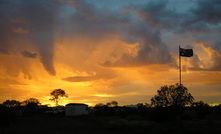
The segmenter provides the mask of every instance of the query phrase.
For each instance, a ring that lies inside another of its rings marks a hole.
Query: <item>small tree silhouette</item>
[[[67,95],[64,90],[60,89],[56,89],[54,90],[50,93],[52,97],[53,98],[48,99],[51,100],[55,101],[56,105],[57,106],[58,106],[58,102],[61,98],[65,97],[66,99],[68,97],[68,93]]]

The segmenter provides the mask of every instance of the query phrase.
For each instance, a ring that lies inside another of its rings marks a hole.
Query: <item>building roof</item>
[[[87,104],[79,103],[70,103],[65,106],[89,106]]]

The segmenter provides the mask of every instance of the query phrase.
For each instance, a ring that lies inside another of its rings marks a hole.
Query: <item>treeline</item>
[[[4,133],[5,130],[8,125],[16,120],[18,116],[31,116],[35,114],[36,113],[36,109],[35,109],[40,103],[38,99],[32,98],[30,98],[26,100],[21,102],[16,100],[7,100],[0,104],[0,121],[1,133]],[[23,113],[22,114],[22,115],[19,114]]]
[[[210,116],[213,115],[217,117],[221,120],[221,104],[214,106],[210,106],[202,101],[198,101],[200,102],[193,102],[191,105],[183,107],[179,107],[174,105],[165,107],[160,106],[156,106],[146,103],[139,103],[136,105],[123,106],[113,105],[106,105],[110,103],[109,101],[107,104],[99,103],[92,107],[93,111],[93,114],[100,115],[118,115],[123,116],[138,115],[147,119],[156,120],[170,120],[177,119],[177,115],[178,117],[180,113],[181,114],[181,118],[190,119],[202,119]],[[116,102],[115,100],[111,102]]]
[[[26,100],[21,102],[16,100],[7,100],[2,103],[2,106],[4,106],[8,108],[15,108],[21,106],[33,107],[37,106],[41,104],[38,99],[34,98],[30,98]]]
[[[121,116],[138,115],[147,118],[155,120],[174,119],[178,117],[183,118],[205,118],[212,114],[218,117],[216,118],[221,118],[221,111],[220,113],[221,104],[214,106],[210,106],[202,101],[194,102],[194,97],[189,93],[187,88],[181,84],[177,84],[168,86],[161,86],[159,90],[157,90],[157,94],[152,97],[150,104],[146,103],[139,103],[135,105],[123,106],[119,106],[117,101],[112,101],[105,103],[99,103],[92,107],[88,108],[89,113],[93,115],[117,115]],[[23,116],[29,116],[38,113],[44,113],[48,110],[54,110],[50,108],[46,108],[39,110],[40,104],[39,100],[35,98],[30,98],[26,100],[21,102],[14,100],[7,100],[0,104],[0,111],[1,117],[7,116],[10,117],[13,115],[19,114],[19,110],[23,110],[22,111]],[[55,103],[58,108],[58,101],[62,98],[69,97],[63,89],[55,89],[49,94],[53,97],[49,99],[56,102]],[[64,112],[64,106],[63,109]]]
[[[97,104],[94,108],[96,113],[103,115],[120,114],[124,116],[135,114],[140,115],[148,119],[155,120],[173,120],[178,118],[193,119],[197,118],[200,119],[206,118],[208,117],[213,118],[217,118],[221,119],[221,104],[220,104],[216,106],[210,106],[202,101],[196,102],[194,102],[194,97],[189,93],[187,88],[181,84],[176,84],[168,86],[167,85],[163,86],[162,85],[158,91],[157,89],[157,94],[151,98],[151,104],[147,104],[139,103],[136,108],[130,107],[116,107],[118,106],[111,107],[108,105],[112,103],[108,103],[105,105],[101,103]],[[113,100],[114,104],[118,104],[114,101]]]
[[[38,99],[34,98],[30,98],[26,100],[21,102],[16,100],[7,100],[0,104],[0,117],[1,123],[3,122],[7,122],[8,120],[12,120],[19,116],[31,116],[38,112],[40,112],[35,108],[41,104]],[[43,114],[43,111],[42,112]]]
[[[93,115],[98,116],[118,116],[124,118],[131,117],[129,118],[142,119],[158,121],[162,121],[177,120],[177,118],[188,119],[203,119],[210,118],[221,119],[221,104],[215,106],[211,106],[206,103],[202,101],[196,102],[194,102],[190,105],[183,107],[179,107],[175,105],[163,107],[161,106],[156,106],[151,104],[145,103],[139,103],[135,105],[121,106],[119,106],[117,101],[109,101],[111,102],[103,103],[99,103],[92,107],[89,107],[88,112],[89,110],[89,116]],[[25,117],[29,117],[38,114],[45,115],[46,110],[52,110],[52,108],[51,107],[47,107],[41,108],[41,104],[38,100],[34,98],[31,98],[21,102],[14,100],[7,100],[1,104],[0,105],[0,117],[3,122],[6,121],[16,118],[17,116],[21,116],[19,111],[22,111],[22,116]],[[64,116],[64,114],[60,115]]]
[[[139,103],[135,105],[119,106],[118,101],[112,101],[104,103],[99,103],[92,107],[88,107],[89,114],[87,117],[92,118],[96,117],[103,118],[117,118],[117,120],[134,121],[147,121],[162,122],[188,120],[215,120],[220,122],[221,118],[221,104],[214,106],[212,106],[202,101],[194,102],[194,97],[189,93],[187,88],[179,84],[167,86],[163,86],[156,92],[158,93],[151,98],[151,103]],[[58,101],[62,98],[68,97],[64,90],[60,89],[56,89],[51,92],[51,96],[50,100],[55,101],[56,107],[52,107],[42,106],[38,99],[34,98],[30,98],[21,102],[16,100],[7,100],[0,104],[0,133],[4,133],[6,127],[13,123],[18,119],[25,119],[33,116],[38,115],[43,118],[48,117],[50,118],[55,116],[63,118],[65,110],[64,105],[63,107],[58,105]],[[60,109],[64,113],[58,114]],[[57,112],[50,112],[57,109]],[[85,118],[80,118],[76,117],[79,119],[83,119]]]

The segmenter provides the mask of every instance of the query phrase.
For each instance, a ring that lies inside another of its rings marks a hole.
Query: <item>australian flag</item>
[[[192,57],[193,55],[193,50],[191,49],[186,49],[180,48],[180,51],[179,52],[180,56],[187,57]]]

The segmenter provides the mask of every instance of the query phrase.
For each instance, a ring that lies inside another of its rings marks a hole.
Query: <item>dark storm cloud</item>
[[[160,32],[154,29],[142,22],[132,20],[136,16],[131,16],[130,11],[126,8],[123,10],[119,10],[115,12],[111,12],[107,9],[104,9],[104,12],[99,11],[101,10],[96,9],[94,5],[89,5],[81,1],[75,1],[71,4],[77,11],[70,17],[71,21],[71,25],[65,25],[71,27],[72,31],[71,32],[83,34],[86,36],[94,37],[98,39],[109,34],[116,34],[120,35],[121,39],[129,43],[139,43],[141,48],[138,52],[138,54],[135,58],[125,53],[122,56],[119,60],[114,63],[110,63],[110,61],[105,62],[103,65],[106,66],[141,66],[151,64],[164,64],[168,63],[172,60],[166,45],[162,42],[160,36]]]
[[[205,68],[203,68],[203,70],[210,71],[221,71],[221,40],[220,38],[221,34],[220,30],[221,14],[221,1],[219,0],[198,0],[197,2],[197,6],[192,8],[190,11],[192,11],[194,17],[193,17],[195,21],[193,24],[195,25],[199,24],[198,28],[202,23],[201,29],[207,29],[206,32],[200,33],[197,37],[197,41],[199,42],[203,42],[206,48],[211,50],[212,51],[213,51],[210,56],[212,63],[211,67]],[[199,70],[202,69],[201,67]]]
[[[54,75],[56,74],[54,67],[53,59],[54,39],[54,34],[53,36],[55,23],[54,21],[57,15],[56,11],[59,9],[59,4],[55,2],[51,3],[50,1],[30,1],[26,0],[14,1],[10,1],[2,0],[0,12],[1,20],[0,24],[1,30],[0,34],[1,44],[4,44],[3,49],[9,48],[10,49],[14,47],[15,42],[11,42],[11,38],[17,39],[26,38],[27,40],[31,39],[37,49],[38,49],[41,61],[44,67],[48,72],[49,74]],[[24,52],[25,55],[30,57],[30,53]],[[25,34],[26,35],[20,35]]]
[[[221,19],[221,1],[219,0],[199,0],[197,1],[197,5],[196,7],[192,9],[192,11],[196,18],[196,20],[205,22],[210,23],[215,25],[219,23],[220,23]]]
[[[114,33],[117,33],[118,28],[119,28],[125,24],[129,23],[130,21],[129,17],[127,15],[123,15],[121,11],[117,10],[116,12],[112,12],[109,10],[104,8],[100,9],[97,9],[95,5],[90,5],[85,1],[80,0],[76,0],[69,4],[74,7],[75,10],[74,13],[67,18],[65,19],[70,20],[64,26],[65,31],[61,31],[64,33],[79,34],[81,35],[90,37],[92,39],[94,38],[98,40],[98,39]]]
[[[169,7],[169,4],[171,4],[171,1],[163,0],[165,1],[150,1],[145,5],[134,6],[130,6],[135,12],[137,16],[138,17],[142,18],[147,24],[152,26],[153,27],[161,28],[161,30],[165,29],[170,30],[181,33],[186,32],[192,33],[210,32],[210,30],[214,30],[218,27],[214,28],[214,26],[216,26],[220,23],[221,17],[221,1],[219,0],[202,0],[190,1],[190,3],[194,3],[195,6],[190,7],[184,12],[180,12],[179,9],[181,7],[172,7],[174,8]],[[180,3],[183,1],[175,1]]]
[[[10,43],[9,45],[10,36],[12,32],[8,29],[10,29],[10,20],[9,15],[10,17],[8,10],[10,6],[10,5],[7,1],[1,0],[0,5],[0,19],[1,17],[0,24],[0,45],[1,53],[8,54],[10,49]]]
[[[58,3],[51,3],[48,1],[44,1],[46,2],[34,3],[36,2],[32,3],[30,1],[30,5],[24,5],[26,6],[19,10],[21,10],[25,11],[21,14],[23,15],[27,18],[29,19],[30,27],[31,28],[33,32],[30,35],[33,40],[34,41],[37,48],[41,57],[41,61],[44,67],[48,72],[49,74],[54,75],[56,74],[56,72],[54,68],[53,58],[54,54],[53,52],[54,46],[54,28],[56,24],[55,21],[56,16],[58,8],[60,7],[56,4]]]
[[[173,32],[180,35],[186,34],[195,38],[196,42],[202,42],[212,49],[218,51],[210,56],[212,63],[211,67],[205,68],[201,68],[203,61],[200,61],[197,54],[189,61],[192,67],[188,69],[194,70],[221,71],[221,43],[220,38],[221,34],[220,30],[221,14],[221,0],[198,0],[194,1],[189,1],[195,6],[191,6],[183,12],[179,12],[179,7],[173,8],[168,8],[171,1],[153,1],[147,2],[147,4],[143,6],[131,6],[133,9],[137,17],[141,18],[149,25],[153,28],[158,29],[160,33],[164,32],[166,30]],[[105,62],[108,63],[110,66],[110,62]]]
[[[109,59],[102,65],[107,66],[119,66],[123,67],[128,66],[140,66],[154,64],[169,64],[174,61],[167,46],[171,44],[165,44],[161,39],[161,34],[166,31],[182,34],[188,33],[198,39],[202,33],[208,34],[219,27],[221,15],[221,2],[218,0],[201,0],[191,1],[195,4],[190,8],[182,12],[179,11],[179,7],[172,8],[168,5],[172,2],[165,0],[159,1],[151,0],[141,5],[137,4],[135,5],[131,4],[114,11],[108,6],[97,8],[96,3],[85,1],[87,0],[56,0],[34,1],[23,0],[19,1],[10,1],[2,0],[0,4],[0,17],[4,20],[0,22],[0,34],[1,44],[6,44],[1,46],[2,50],[8,50],[14,45],[9,43],[10,37],[11,36],[19,38],[24,36],[32,40],[38,50],[41,62],[49,74],[53,75],[57,74],[54,68],[53,56],[54,58],[54,36],[57,32],[64,37],[67,35],[86,37],[88,37],[93,40],[98,40],[103,37],[113,34],[118,35],[121,40],[130,43],[139,43],[139,49],[136,56],[132,56],[124,52],[119,59],[115,61],[110,61]],[[24,35],[21,35],[22,31],[15,33],[12,29],[13,27],[18,29],[23,30]],[[217,47],[220,54],[220,45],[213,40],[211,40],[215,44],[213,48]],[[96,42],[89,47],[96,49]],[[214,60],[219,61],[219,57],[214,57]],[[193,64],[194,68],[198,66],[197,64]],[[219,68],[219,65],[214,65],[214,67]],[[196,63],[199,58],[195,57]]]
[[[148,65],[153,64],[167,64],[171,62],[172,60],[171,54],[170,56],[167,46],[161,41],[160,34],[159,32],[155,30],[151,30],[151,28],[147,26],[140,24],[142,25],[136,25],[129,28],[125,29],[124,38],[125,41],[133,43],[133,42],[137,42],[141,44],[141,49],[137,52],[137,56],[132,56],[128,54],[124,53],[121,57],[120,59],[119,59],[115,62],[111,63],[110,61],[106,61],[103,65],[105,66],[109,66],[113,67],[115,66],[128,67],[132,67]],[[131,40],[131,39],[135,39],[136,40]]]
[[[146,4],[147,5],[139,6],[133,6],[129,7],[132,8],[135,12],[137,16],[141,18],[147,23],[153,27],[170,28],[175,28],[180,21],[181,15],[182,14],[177,13],[175,9],[171,9],[167,7],[168,3],[168,1],[166,0],[162,0],[164,1],[151,1]]]
[[[91,37],[98,38],[106,35],[111,33],[115,33],[120,35],[122,39],[126,42],[133,43],[140,43],[140,49],[135,57],[125,53],[122,54],[121,58],[114,62],[109,60],[103,63],[104,66],[139,66],[153,64],[166,64],[170,63],[175,59],[172,59],[166,44],[161,40],[161,35],[162,31],[166,29],[179,34],[188,33],[195,36],[197,40],[198,34],[211,32],[210,30],[215,28],[210,26],[216,23],[211,22],[217,22],[216,17],[212,17],[209,19],[200,20],[200,16],[205,15],[201,11],[207,2],[205,1],[196,1],[195,6],[185,12],[179,12],[178,7],[174,8],[169,8],[168,5],[170,1],[150,1],[143,5],[131,5],[121,9],[127,9],[123,11],[111,12],[107,9],[104,9],[104,13],[97,9],[95,5],[88,5],[86,1],[74,1],[71,5],[77,10],[71,17],[71,25],[65,25],[70,28],[65,29],[72,29],[71,33],[80,33]],[[216,7],[219,7],[219,2],[215,1],[211,1],[209,6],[214,6],[214,4],[218,4]],[[215,8],[215,13],[219,14],[220,8]],[[136,16],[131,15],[131,10]],[[142,20],[139,20],[135,17],[141,18]],[[213,15],[218,16],[220,15]],[[144,21],[145,23],[141,22]]]
[[[21,52],[22,55],[27,58],[36,58],[37,57],[37,53],[32,53],[26,50],[22,51],[24,52]]]
[[[216,29],[220,29],[218,25],[220,23],[221,17],[221,1],[217,0],[197,0],[194,7],[191,7],[185,15],[184,20],[183,18],[180,24],[179,23],[179,27],[178,31],[181,32],[187,32],[191,33],[192,32],[200,34],[201,33],[208,33],[213,32],[218,30]]]

